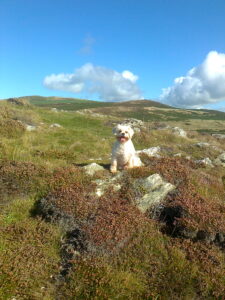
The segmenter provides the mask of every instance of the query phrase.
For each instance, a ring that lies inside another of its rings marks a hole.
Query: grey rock
[[[143,121],[142,121],[138,119],[132,118],[128,118],[130,119],[127,119],[121,122],[121,124],[126,125],[128,125],[132,127],[134,126],[134,127],[138,126],[139,127],[144,127],[144,125]]]
[[[52,124],[51,123],[50,128],[62,128],[62,126],[60,124],[56,123]]]
[[[177,153],[173,155],[175,156],[173,157],[182,157],[182,153]]]
[[[143,154],[145,154],[150,157],[160,157],[159,153],[161,150],[161,149],[158,145],[157,147],[153,147],[146,149],[136,151],[137,156],[138,155]]]
[[[172,131],[175,135],[186,138],[187,136],[186,130],[185,132],[183,129],[182,129],[178,127],[174,127],[173,129],[172,127]]]
[[[123,175],[121,174],[123,173],[119,173],[114,176],[115,177],[110,177],[104,180],[96,180],[94,181],[96,184],[97,185],[95,193],[98,197],[100,197],[105,193],[108,188],[112,188],[110,189],[115,192],[121,189],[121,184],[120,182]]]
[[[225,134],[212,134],[212,136],[218,139],[225,139]]]
[[[143,121],[142,121],[138,119],[132,118],[128,118],[130,119],[127,119],[121,122],[120,124],[125,125],[132,127],[135,133],[138,133],[142,130],[140,129],[145,127]]]
[[[210,158],[207,158],[209,157],[199,160],[194,161],[199,164],[203,164],[207,166],[214,167],[214,166]]]
[[[30,131],[34,131],[38,128],[36,126],[30,125],[25,124],[24,127],[25,125],[26,130],[30,132]]]
[[[210,146],[210,144],[206,142],[199,142],[194,145],[200,148],[206,148]]]
[[[225,152],[224,152],[218,156],[214,161],[214,163],[215,165],[225,167]]]
[[[103,167],[98,164],[94,163],[92,163],[88,165],[84,167],[83,167],[85,171],[85,173],[91,176],[93,176],[96,172],[101,171],[105,170],[104,169]]]
[[[139,209],[140,211],[144,213],[145,212],[152,207],[158,205],[162,204],[161,203],[165,198],[167,194],[176,188],[175,186],[163,180],[161,176],[158,174],[154,174],[144,179],[137,179],[134,183],[134,189],[137,196],[135,200],[135,204]]]

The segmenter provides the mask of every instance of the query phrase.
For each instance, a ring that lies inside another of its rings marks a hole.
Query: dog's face
[[[132,138],[132,137],[134,133],[133,129],[130,126],[118,124],[117,126],[113,128],[113,133],[116,137],[119,142],[124,143]]]

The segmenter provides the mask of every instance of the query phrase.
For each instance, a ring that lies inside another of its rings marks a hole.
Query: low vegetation
[[[221,166],[211,167],[195,161],[208,157],[213,161],[220,153],[225,151],[224,141],[211,136],[211,132],[224,122],[216,112],[184,112],[152,103],[151,115],[146,108],[148,103],[124,102],[122,114],[119,104],[108,104],[108,107],[79,100],[31,97],[23,99],[21,103],[1,101],[0,106],[0,231],[0,299],[7,299],[148,299],[224,299],[225,288],[225,169]],[[96,180],[104,180],[113,178],[106,167],[109,162],[112,142],[111,129],[113,124],[125,116],[124,111],[127,106],[126,117],[137,116],[133,114],[139,104],[140,119],[148,121],[134,137],[134,145],[138,149],[160,146],[160,157],[140,156],[145,166],[123,172],[121,179],[121,189],[113,192],[110,187],[100,198],[95,194]],[[156,173],[160,174],[166,181],[175,185],[176,189],[168,194],[161,209],[153,213],[149,210],[143,215],[134,204],[135,192],[132,188],[132,183],[139,178],[145,178]],[[86,174],[83,166],[93,161],[105,166],[105,170],[92,176]],[[174,126],[184,124],[185,129],[189,128],[187,138],[175,135],[170,127],[161,129],[166,124]],[[108,116],[99,117],[89,112],[82,114],[73,111],[78,109],[91,108],[97,113],[108,114],[111,106],[118,108]],[[211,126],[203,133],[195,131],[197,116]],[[146,120],[142,113],[143,108],[148,116],[155,115]],[[52,107],[69,111],[51,110]],[[33,126],[31,131],[27,130],[27,125]]]

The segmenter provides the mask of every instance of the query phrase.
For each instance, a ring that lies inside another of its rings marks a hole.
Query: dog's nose
[[[125,136],[125,133],[122,133],[122,136]]]

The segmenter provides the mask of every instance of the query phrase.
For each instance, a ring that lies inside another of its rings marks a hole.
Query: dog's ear
[[[130,138],[131,139],[132,138],[134,134],[134,131],[130,126],[128,130]]]

